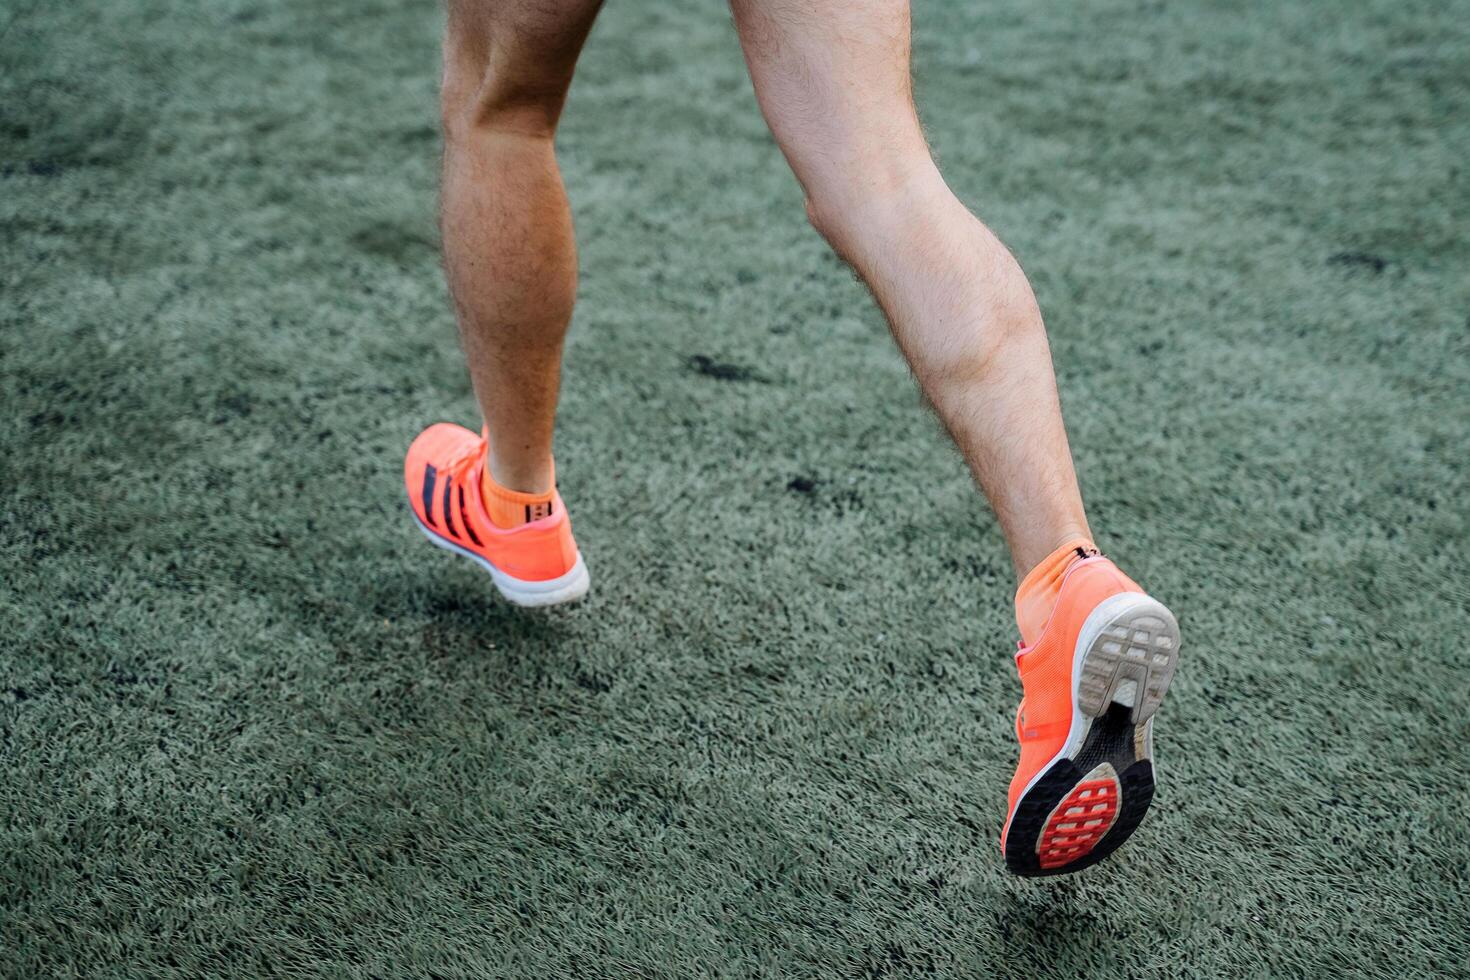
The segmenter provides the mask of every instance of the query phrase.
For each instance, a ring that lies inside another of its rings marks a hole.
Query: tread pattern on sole
[[[1019,801],[1006,835],[1005,859],[1009,870],[1031,878],[1076,872],[1101,861],[1131,836],[1142,821],[1152,801],[1155,786],[1151,753],[1151,720],[1172,681],[1178,658],[1179,630],[1175,618],[1161,603],[1146,597],[1146,601],[1129,604],[1102,627],[1083,654],[1077,678],[1077,708],[1090,719],[1082,745],[1069,756],[1058,757]]]
[[[1172,614],[1158,602],[1151,602],[1145,606],[1123,613],[1103,628],[1085,655],[1078,680],[1078,706],[1085,715],[1098,718],[1112,702],[1131,707],[1130,722],[1140,725],[1156,712],[1172,679],[1178,656],[1179,630]]]
[[[1073,873],[1091,866],[1106,858],[1132,835],[1143,819],[1150,805],[1154,791],[1152,766],[1148,760],[1135,761],[1118,774],[1118,807],[1110,828],[1087,850],[1062,863],[1043,865],[1037,842],[1052,813],[1086,775],[1087,771],[1080,769],[1070,760],[1062,759],[1057,762],[1019,804],[1007,838],[1005,856],[1007,867],[1011,872],[1024,877],[1039,877]]]
[[[1103,763],[1078,782],[1053,810],[1044,827],[1037,843],[1039,866],[1043,869],[1051,869],[1072,863],[1088,854],[1112,828],[1120,812],[1121,788],[1111,764]]]

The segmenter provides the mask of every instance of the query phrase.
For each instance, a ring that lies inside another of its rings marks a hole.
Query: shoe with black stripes
[[[574,541],[566,509],[559,495],[553,494],[548,514],[509,530],[492,524],[481,498],[481,476],[486,463],[486,442],[484,437],[456,424],[438,423],[421,432],[408,449],[404,469],[405,486],[414,516],[422,532],[436,545],[471,559],[488,571],[501,594],[512,603],[527,607],[553,605],[580,599],[590,586],[589,574]]]

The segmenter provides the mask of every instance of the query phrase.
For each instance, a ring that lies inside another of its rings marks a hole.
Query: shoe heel
[[[590,585],[590,575],[582,558],[579,554],[573,568],[559,578],[545,581],[528,581],[515,578],[487,564],[497,589],[505,599],[518,606],[529,608],[558,605],[579,600],[587,593]]]
[[[1079,645],[1086,644],[1077,679],[1077,708],[1090,717],[1101,717],[1113,703],[1129,709],[1129,721],[1137,727],[1155,714],[1172,680],[1178,659],[1180,632],[1175,616],[1160,602],[1141,593],[1129,593],[1108,599],[1091,614],[1079,637]]]

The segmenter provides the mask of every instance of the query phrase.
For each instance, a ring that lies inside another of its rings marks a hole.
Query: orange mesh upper
[[[563,501],[553,490],[551,515],[511,529],[498,528],[484,511],[480,476],[485,464],[485,444],[482,436],[455,424],[438,423],[424,430],[410,445],[404,464],[405,487],[415,516],[428,531],[491,562],[499,570],[521,580],[540,581],[556,578],[572,570],[578,555]]]
[[[1075,562],[1066,573],[1056,604],[1037,641],[1016,654],[1024,694],[1017,725],[1021,746],[1020,760],[1009,790],[1009,807],[1013,811],[1024,788],[1037,771],[1055,756],[1066,741],[1073,715],[1072,672],[1075,647],[1084,621],[1100,602],[1114,594],[1143,591],[1106,558],[1096,557]]]

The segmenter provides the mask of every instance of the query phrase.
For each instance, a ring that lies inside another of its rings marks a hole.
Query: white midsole
[[[472,560],[489,572],[496,587],[508,601],[523,607],[547,606],[571,601],[585,595],[590,585],[590,575],[579,552],[570,571],[558,577],[546,580],[523,580],[501,571],[487,559],[446,539],[425,526],[415,513],[415,521],[421,531],[433,544]]]
[[[1153,607],[1163,608],[1161,603],[1144,593],[1126,592],[1109,597],[1098,604],[1083,623],[1074,650],[1071,678],[1071,700],[1073,711],[1068,736],[1061,749],[1043,764],[1030,779],[1017,799],[1024,800],[1027,794],[1059,759],[1072,757],[1081,748],[1090,720],[1078,707],[1078,697],[1082,661],[1102,631],[1121,614],[1134,608]],[[1008,817],[1003,833],[1005,839],[1015,814],[1013,811]]]

